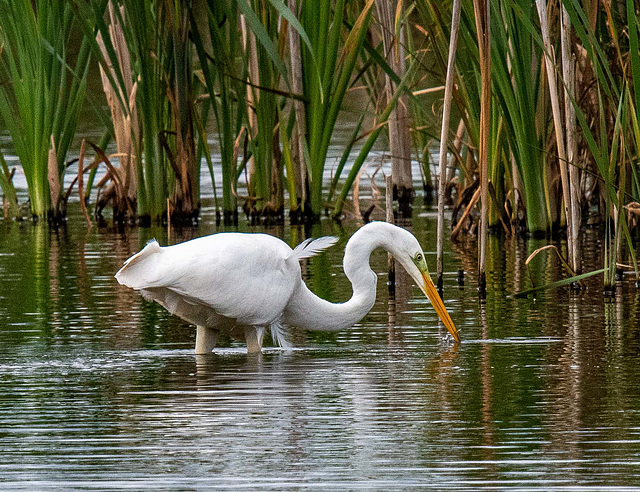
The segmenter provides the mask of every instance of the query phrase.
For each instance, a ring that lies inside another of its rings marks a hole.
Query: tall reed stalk
[[[296,214],[300,220],[304,215],[308,191],[306,145],[306,110],[303,102],[296,98],[292,103],[292,116],[295,126],[292,131],[292,171],[295,178],[295,190],[296,199],[290,208],[290,216],[296,222]],[[301,41],[300,33],[290,24],[289,33],[289,44],[291,72],[291,88],[294,94],[302,94],[304,90],[302,66]],[[294,16],[298,17],[298,0],[288,0],[288,6]]]
[[[560,105],[560,94],[557,87],[556,60],[550,39],[549,28],[547,20],[547,8],[545,0],[536,0],[536,5],[540,21],[541,30],[545,51],[545,57],[546,69],[554,126],[555,139],[557,148],[561,180],[564,216],[567,226],[567,241],[569,246],[571,265],[575,272],[576,265],[574,263],[575,257],[574,230],[572,222],[574,215],[572,212],[572,203],[567,161],[567,155],[565,141],[565,135],[562,115]]]
[[[570,264],[575,274],[581,274],[581,264],[580,260],[581,252],[580,227],[581,223],[580,168],[577,157],[577,123],[572,100],[576,98],[575,89],[576,59],[572,52],[571,41],[572,31],[569,14],[563,5],[561,15],[561,44],[562,66],[562,76],[564,83],[564,133],[566,141],[566,153],[569,176],[570,204],[571,215],[568,225],[570,232],[571,243],[569,245],[569,252]]]
[[[250,84],[247,88],[252,106],[248,108],[249,114],[256,118],[253,125],[249,125],[252,168],[249,177],[249,198],[247,202],[247,211],[251,216],[268,220],[284,220],[284,205],[283,170],[279,150],[278,113],[279,97],[273,90],[278,89],[282,64],[282,52],[275,47],[279,36],[278,11],[265,0],[253,0],[251,13],[255,12],[260,23],[251,22],[253,32],[259,34],[262,42],[256,44],[252,34],[247,36],[249,41],[245,47],[249,52],[250,65],[248,73]],[[245,10],[245,17],[251,12]]]
[[[486,296],[486,251],[488,227],[488,183],[489,161],[489,133],[491,125],[491,48],[490,10],[488,0],[474,0],[474,7],[479,50],[481,79],[481,107],[480,118],[479,159],[478,164],[481,195],[481,213],[479,234],[478,275],[478,287],[481,298]]]
[[[441,293],[443,289],[443,253],[444,231],[444,211],[447,176],[447,165],[448,159],[447,154],[450,116],[454,76],[455,70],[455,56],[457,47],[458,31],[460,19],[461,0],[454,0],[452,8],[452,15],[445,87],[442,123],[440,136],[439,163],[438,206],[437,241],[436,253],[437,259],[437,283],[438,289]]]

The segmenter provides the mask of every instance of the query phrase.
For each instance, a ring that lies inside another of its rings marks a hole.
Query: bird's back
[[[219,233],[167,247],[160,247],[156,241],[152,241],[141,251],[129,259],[116,275],[117,280],[122,284],[142,292],[146,297],[157,301],[171,312],[197,325],[214,327],[233,324],[250,325],[268,325],[280,316],[301,276],[298,263],[287,261],[292,251],[286,243],[272,236],[261,234]]]

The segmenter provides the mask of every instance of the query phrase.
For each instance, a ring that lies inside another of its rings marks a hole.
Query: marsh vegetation
[[[67,201],[78,198],[87,208],[86,221],[111,213],[109,220],[120,223],[196,222],[201,208],[201,168],[210,170],[217,218],[226,224],[236,224],[243,212],[252,223],[313,223],[326,214],[335,219],[370,217],[378,201],[359,200],[362,172],[390,161],[396,215],[411,216],[413,196],[423,194],[429,204],[440,178],[439,201],[452,209],[452,240],[470,234],[480,236],[480,273],[485,267],[486,230],[503,236],[520,235],[567,238],[566,263],[572,275],[580,274],[581,239],[587,226],[601,228],[605,237],[605,284],[610,290],[623,269],[638,271],[635,246],[640,190],[638,171],[640,55],[638,49],[637,1],[601,2],[508,0],[503,2],[461,0],[456,2],[375,0],[308,2],[297,0],[212,0],[131,2],[124,0],[1,0],[0,5],[0,118],[11,143],[1,150],[17,157],[18,165],[0,156],[4,219],[33,218],[55,224],[65,220]],[[350,121],[337,165],[331,165],[327,152],[343,121]],[[101,137],[85,139],[76,131],[80,115],[100,123]],[[29,200],[20,204],[13,173],[25,173]],[[374,190],[384,187],[383,172],[375,171],[371,180]],[[443,151],[439,169],[433,165],[433,151],[441,143]],[[450,35],[454,8],[459,19],[459,34]],[[103,89],[87,91],[92,76]],[[444,101],[448,59],[451,84]],[[370,153],[376,144],[387,150],[382,156]],[[459,40],[448,57],[451,40]],[[446,105],[446,127],[440,129]]]

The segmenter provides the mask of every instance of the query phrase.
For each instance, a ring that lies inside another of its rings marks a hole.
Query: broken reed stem
[[[59,209],[59,202],[61,191],[60,178],[59,174],[56,147],[53,134],[51,135],[50,140],[51,145],[48,152],[48,179],[51,203],[54,217],[57,217]]]
[[[440,144],[439,167],[438,206],[437,239],[437,288],[441,295],[443,290],[443,252],[444,230],[444,207],[447,178],[447,152],[451,105],[453,90],[453,85],[455,66],[455,56],[457,45],[458,30],[460,18],[460,10],[461,0],[454,0],[452,11],[452,20],[445,88]]]
[[[489,145],[491,90],[491,64],[490,41],[490,25],[489,4],[488,0],[473,0],[479,49],[481,80],[481,104],[479,150],[479,156],[478,160],[481,196],[481,216],[479,234],[479,260],[478,289],[480,298],[486,298],[486,251],[488,227],[488,167]]]
[[[354,214],[356,220],[362,220],[362,215],[360,210],[359,193],[359,186],[360,178],[362,171],[362,167],[356,176],[354,181],[352,193],[353,200]]]
[[[393,180],[391,175],[385,176],[385,182],[386,188],[385,193],[386,215],[386,221],[389,223],[394,224],[393,202]],[[388,269],[389,273],[388,278],[388,283],[389,291],[391,292],[395,291],[395,262],[394,257],[390,254],[388,254]]]

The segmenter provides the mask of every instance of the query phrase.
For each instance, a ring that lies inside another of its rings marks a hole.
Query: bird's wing
[[[292,251],[284,242],[272,236],[260,234],[223,233],[209,236],[162,248],[153,243],[148,244],[141,252],[131,258],[116,275],[119,282],[135,289],[167,289],[188,301],[211,307],[216,313],[245,325],[267,325],[280,316],[300,276],[299,265],[293,266],[286,260]]]
[[[325,236],[317,239],[309,238],[298,244],[289,256],[289,259],[293,259],[298,260],[311,257],[332,246],[338,241],[338,238],[333,236]]]

